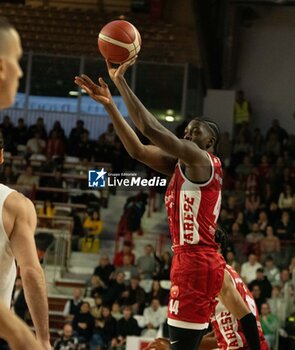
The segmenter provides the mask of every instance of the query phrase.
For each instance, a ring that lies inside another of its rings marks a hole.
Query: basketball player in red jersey
[[[4,307],[9,308],[11,304],[12,293],[16,272],[15,259],[20,269],[24,288],[25,296],[33,322],[35,329],[37,338],[40,342],[39,349],[51,349],[49,338],[48,305],[45,280],[43,270],[40,265],[36,249],[34,237],[37,221],[35,208],[32,202],[20,193],[0,183],[0,300]],[[19,35],[10,23],[4,18],[0,18],[0,109],[8,108],[13,102],[18,88],[19,80],[22,76],[22,72],[19,62],[22,55],[22,49]],[[2,134],[0,140],[0,164],[4,162],[3,154],[4,152]],[[0,313],[0,337],[7,321],[2,319],[4,313]],[[29,349],[29,344],[25,344],[21,349]],[[0,349],[5,346],[0,340]],[[16,318],[11,316],[11,323]],[[24,342],[29,338],[24,337]],[[7,331],[3,336],[7,337]],[[5,314],[10,315],[9,311]]]
[[[205,335],[202,340],[199,350],[249,350],[248,343],[240,323],[226,308],[222,302],[222,291],[218,298],[210,318],[210,321],[213,327],[213,331]],[[222,289],[227,288],[233,295],[233,290],[237,291],[241,297],[240,301],[237,303],[242,303],[247,306],[254,316],[256,320],[261,350],[269,350],[268,346],[263,334],[259,319],[259,313],[252,295],[238,273],[228,265],[226,265],[225,272],[225,277]],[[170,343],[167,339],[159,338],[148,345],[144,350],[170,350]],[[223,252],[227,242],[227,237],[224,231],[218,228],[215,234],[215,241],[221,245],[221,249]],[[237,304],[235,308],[241,307],[242,306]]]
[[[156,119],[141,103],[129,87],[124,78],[124,74],[128,67],[133,64],[134,60],[121,65],[118,69],[113,69],[107,61],[110,76],[114,82],[122,96],[128,109],[130,116],[137,127],[154,145],[146,146],[142,145],[134,132],[124,120],[115,106],[107,86],[100,77],[99,85],[95,85],[91,79],[85,75],[75,78],[76,84],[85,89],[93,99],[103,104],[111,117],[117,133],[129,154],[133,157],[157,171],[172,177],[168,187],[165,199],[173,245],[174,255],[171,274],[171,280],[172,284],[168,320],[171,344],[172,350],[198,349],[199,343],[208,325],[215,298],[219,293],[223,284],[225,263],[221,255],[217,253],[217,245],[214,240],[214,235],[219,214],[221,199],[222,171],[220,161],[213,153],[219,137],[218,125],[210,121],[196,118],[189,123],[185,132],[184,139],[179,139],[172,133],[160,124]],[[241,312],[235,314],[243,323],[252,325],[250,333],[256,328],[257,333],[256,323],[248,309],[244,308]],[[234,298],[224,298],[227,307],[232,311],[234,304]],[[261,349],[256,341],[251,350]]]

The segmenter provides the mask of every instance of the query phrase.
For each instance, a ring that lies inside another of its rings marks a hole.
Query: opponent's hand
[[[76,76],[74,81],[76,85],[77,85],[86,91],[89,96],[96,101],[106,106],[107,105],[111,104],[112,100],[112,96],[108,88],[108,86],[101,77],[98,80],[99,85],[95,84],[87,75],[83,74],[80,76]]]
[[[170,343],[167,339],[163,338],[160,338],[156,339],[152,342],[146,347],[142,350],[169,350],[170,348]]]
[[[115,68],[114,68],[109,60],[106,60],[106,62],[110,78],[116,83],[119,79],[124,77],[124,75],[128,68],[134,64],[136,62],[137,56],[135,56],[135,57],[129,60],[124,63],[122,63],[119,67]]]

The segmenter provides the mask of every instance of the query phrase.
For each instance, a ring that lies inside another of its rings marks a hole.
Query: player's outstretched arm
[[[48,303],[47,300],[47,291],[44,274],[38,258],[34,237],[37,221],[35,208],[32,202],[21,194],[17,192],[13,192],[8,196],[4,206],[4,212],[13,219],[13,226],[10,237],[11,248],[19,266],[24,288],[25,299],[26,299],[36,332],[37,338],[45,349],[51,349],[49,338]]]
[[[112,67],[109,61],[106,61],[107,63],[109,74],[119,91],[127,107],[130,117],[138,129],[154,144],[169,154],[189,165],[210,165],[210,162],[205,151],[201,150],[196,144],[184,139],[179,139],[170,131],[163,126],[145,107],[133,92],[125,80],[124,75],[129,66],[135,63],[135,59],[133,59],[123,64],[116,69]]]
[[[37,341],[25,323],[22,321],[0,302],[0,337],[8,343],[11,350],[39,350],[43,349],[41,345]]]
[[[90,97],[91,97],[96,101],[103,104],[112,121],[115,128],[116,132],[128,153],[132,157],[154,169],[157,171],[166,175],[172,175],[177,159],[164,152],[158,147],[151,145],[143,145],[134,131],[121,114],[113,100],[107,85],[102,78],[99,78],[99,85],[95,84],[88,76],[83,75],[79,77],[75,77],[75,83],[86,91]]]
[[[221,301],[229,311],[231,313],[240,321],[250,350],[260,350],[260,342],[256,319],[254,315],[245,303],[242,297],[235,287],[228,272],[225,269],[224,279],[222,289],[219,295]],[[255,305],[253,305],[253,306],[255,310]]]

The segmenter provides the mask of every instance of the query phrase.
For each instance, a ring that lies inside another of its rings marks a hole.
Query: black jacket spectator
[[[122,294],[125,290],[126,289],[124,281],[124,273],[120,272],[118,272],[115,280],[113,280],[107,289],[104,295],[103,299],[104,303],[111,306],[116,300],[120,299],[120,298]]]
[[[83,302],[80,308],[80,312],[74,317],[73,322],[73,328],[77,333],[80,339],[81,337],[83,341],[89,342],[92,336],[94,328],[94,318],[90,313],[90,307],[89,303],[85,302]]]
[[[110,263],[109,259],[106,255],[102,255],[100,258],[99,264],[95,269],[93,275],[99,276],[102,281],[107,285],[111,284],[110,283],[110,277],[111,275],[115,270],[114,266],[111,264]]]
[[[248,287],[251,291],[253,288],[253,286],[257,285],[260,287],[261,293],[261,297],[264,298],[270,298],[271,296],[272,290],[272,286],[268,279],[264,274],[264,272],[262,268],[258,268],[256,274],[256,279],[251,282]]]

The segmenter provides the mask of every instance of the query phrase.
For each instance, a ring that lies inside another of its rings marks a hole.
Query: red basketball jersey
[[[247,341],[246,340],[239,321],[230,313],[220,301],[218,301],[214,312],[211,317],[211,322],[215,332],[219,348],[223,350],[229,350],[248,349]],[[249,290],[236,271],[227,264],[225,270],[229,273],[236,288],[239,293],[248,306],[250,310],[254,315],[256,317],[258,330],[261,344],[261,349],[268,350],[267,344],[265,340],[259,319],[259,314],[253,297]]]
[[[207,153],[211,164],[211,174],[210,178],[206,183],[200,184],[194,183],[186,178],[178,162],[175,168],[175,171],[171,179],[166,192],[165,201],[172,240],[173,247],[180,247],[186,245],[193,245],[206,246],[212,248],[217,249],[217,244],[215,243],[214,236],[220,211],[221,201],[222,173],[222,168],[220,160],[211,153]]]

